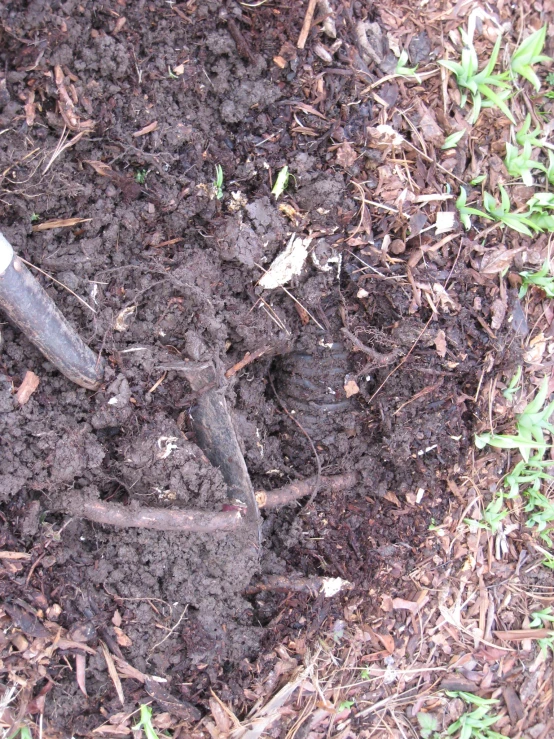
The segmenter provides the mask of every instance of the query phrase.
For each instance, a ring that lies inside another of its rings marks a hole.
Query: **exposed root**
[[[317,475],[298,482],[289,484],[278,489],[267,492],[263,490],[256,492],[256,499],[259,507],[267,509],[274,508],[289,504],[299,499],[312,494],[318,482]],[[354,472],[333,476],[322,476],[319,480],[319,487],[330,492],[337,492],[342,490],[346,490],[354,486],[359,480],[359,475]]]

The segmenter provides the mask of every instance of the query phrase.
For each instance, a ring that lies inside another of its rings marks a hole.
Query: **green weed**
[[[417,66],[413,68],[407,67],[406,63],[408,60],[408,54],[404,49],[400,54],[396,67],[395,71],[395,75],[402,77],[411,78],[416,79],[417,83],[421,83],[421,78],[416,74]]]
[[[502,395],[509,401],[513,401],[513,397],[519,389],[519,384],[521,379],[522,373],[522,366],[520,365],[517,369],[514,375],[511,379],[507,388],[502,391]]]
[[[541,28],[533,33],[521,43],[512,56],[510,65],[513,73],[520,75],[530,82],[538,93],[540,89],[541,83],[533,68],[533,66],[542,62],[549,61],[549,57],[542,54],[546,36],[547,27],[546,24]]]
[[[481,217],[490,220],[490,216],[480,210],[466,205],[467,199],[467,193],[464,187],[460,187],[460,194],[455,203],[459,213],[459,217],[461,222],[467,231],[471,228],[471,220],[470,216],[473,215]]]
[[[501,197],[500,203],[497,202],[493,195],[487,192],[483,193],[483,203],[486,210],[493,220],[497,221],[514,230],[525,235],[532,236],[534,231],[538,229],[527,213],[522,213],[510,212],[511,205],[509,195],[503,186],[499,185]]]
[[[148,173],[148,170],[144,169],[140,169],[136,171],[135,176],[135,180],[138,184],[142,185],[145,184]]]
[[[417,714],[417,718],[420,729],[420,735],[422,739],[437,739],[441,736],[438,732],[438,719],[432,714],[421,712]]]
[[[456,698],[461,698],[465,703],[476,706],[475,710],[462,714],[459,719],[451,724],[446,730],[446,735],[449,736],[457,735],[459,739],[505,739],[504,735],[494,731],[489,728],[499,721],[501,717],[497,715],[489,715],[491,708],[500,702],[496,699],[486,699],[472,694],[459,691],[455,692],[446,691],[446,693],[449,697]]]
[[[531,617],[533,617],[529,625],[530,629],[538,628],[551,627],[554,622],[554,616],[552,613],[552,607],[549,606],[541,611],[533,612]],[[546,654],[549,649],[554,653],[554,631],[552,634],[544,638],[538,639],[537,642],[542,651]]]
[[[530,141],[526,141],[521,149],[509,143],[506,143],[506,150],[505,165],[510,176],[521,179],[526,186],[531,186],[534,184],[532,171],[536,168],[546,173],[546,169],[543,164],[532,159],[532,145]]]
[[[142,730],[146,738],[147,739],[160,739],[160,737],[155,730],[152,724],[152,709],[146,705],[140,705],[140,721],[132,727],[133,732]],[[161,736],[169,736],[164,734]]]
[[[554,231],[554,194],[545,192],[539,192],[534,195],[527,203],[529,210],[528,216],[538,230],[551,232]]]
[[[456,147],[459,142],[463,137],[465,132],[464,130],[455,132],[446,138],[441,148],[443,150],[448,150]]]
[[[524,122],[520,128],[516,133],[516,141],[520,146],[524,146],[527,143],[538,147],[542,146],[542,141],[536,137],[542,133],[542,130],[539,126],[532,131],[530,130],[531,122],[531,115],[527,114]]]
[[[31,223],[35,223],[39,221],[40,220],[40,216],[36,213],[32,213],[30,218],[31,222]]]
[[[476,123],[482,107],[497,106],[515,125],[515,120],[505,101],[512,93],[511,84],[508,80],[509,72],[494,74],[494,70],[500,50],[501,36],[498,37],[489,60],[485,67],[479,72],[479,64],[477,54],[473,42],[473,31],[467,32],[460,28],[464,47],[461,54],[461,63],[448,60],[440,60],[439,63],[454,74],[461,93],[461,107],[465,107],[468,91],[472,96],[473,109],[470,119],[470,123]]]
[[[216,176],[213,185],[216,196],[218,200],[222,199],[224,195],[223,191],[224,179],[224,175],[223,170],[220,164],[216,164],[215,168],[216,172]]]
[[[286,164],[279,172],[276,179],[271,192],[275,197],[276,201],[281,196],[286,189],[288,185],[290,177],[289,169]]]
[[[554,298],[554,278],[550,273],[550,263],[547,258],[540,270],[536,272],[527,271],[519,272],[522,279],[522,284],[519,291],[519,299],[523,298],[527,293],[530,286],[534,286],[538,287],[545,292],[546,296],[550,298]],[[547,195],[554,200],[554,196],[544,193],[544,195]],[[552,206],[554,209],[554,201]],[[554,219],[553,216],[549,217]]]

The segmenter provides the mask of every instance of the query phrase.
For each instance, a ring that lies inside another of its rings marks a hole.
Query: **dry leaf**
[[[440,146],[444,141],[444,136],[443,132],[436,122],[434,115],[430,109],[426,107],[423,103],[419,101],[418,106],[420,116],[419,129],[425,141],[433,144],[436,146]]]
[[[509,250],[501,248],[486,250],[482,257],[480,273],[484,275],[494,275],[501,272],[510,267],[515,256],[523,250],[523,246],[517,249]]]
[[[384,495],[383,497],[388,501],[394,504],[398,507],[401,507],[401,504],[395,493],[391,491],[387,491]]]
[[[389,125],[383,124],[376,127],[371,127],[367,128],[367,132],[371,148],[384,149],[395,146],[401,146],[405,141],[403,137],[394,129]]]
[[[396,598],[392,601],[393,609],[398,610],[408,610],[413,613],[417,611],[419,607],[418,603],[411,601],[405,600],[401,598]]]
[[[118,675],[113,659],[106,646],[103,642],[100,642],[110,677],[112,681],[121,704],[123,706],[125,705],[125,701],[121,681]]]
[[[357,158],[357,154],[349,142],[344,142],[338,147],[337,152],[337,163],[342,167],[346,169],[353,165]]]
[[[492,304],[491,309],[492,320],[491,323],[493,330],[499,329],[503,324],[507,309],[507,297],[503,298],[505,299],[499,298],[495,299]]]
[[[120,613],[119,610],[116,610],[112,618],[112,624],[117,627],[120,627],[122,622],[122,618]]]
[[[69,218],[65,219],[54,219],[44,222],[32,227],[33,232],[39,232],[57,228],[67,227],[71,227],[81,223],[89,222],[93,218]]]
[[[349,398],[356,394],[360,391],[359,387],[354,379],[348,379],[344,386],[345,393],[347,398]]]
[[[524,352],[524,361],[531,364],[540,364],[545,352],[547,341],[542,331],[541,330],[529,343],[529,348]]]
[[[104,176],[113,176],[114,172],[110,165],[98,160],[84,160],[86,164],[89,164],[99,175]]]
[[[40,381],[39,377],[32,371],[28,370],[25,375],[23,380],[16,394],[16,399],[20,405],[25,405],[29,400],[32,394],[35,392],[39,385]]]
[[[82,654],[77,653],[75,658],[76,660],[76,671],[75,669],[76,679],[77,683],[82,693],[87,697],[85,672],[86,668],[86,656]]]
[[[126,23],[126,17],[122,16],[118,18],[114,27],[113,33],[114,35],[118,33],[124,26]]]
[[[442,329],[438,330],[438,331],[434,341],[437,353],[441,358],[445,357],[447,349],[446,336],[444,331]]]
[[[118,644],[123,647],[128,647],[132,645],[132,640],[125,634],[121,628],[114,626],[114,631],[116,635],[116,639]]]
[[[395,646],[393,637],[389,634],[383,635],[376,633],[377,637],[389,654],[391,654],[394,652]]]
[[[216,698],[210,696],[209,703],[209,707],[217,727],[220,732],[228,733],[231,729],[231,723],[228,715]]]
[[[381,602],[380,609],[390,614],[394,607],[393,604],[393,600],[389,594],[383,594],[381,598]]]
[[[263,289],[272,289],[282,286],[291,280],[293,276],[300,274],[306,260],[308,253],[308,248],[312,240],[311,237],[301,238],[293,234],[287,246],[283,252],[277,256],[267,271],[260,279],[258,283]]]

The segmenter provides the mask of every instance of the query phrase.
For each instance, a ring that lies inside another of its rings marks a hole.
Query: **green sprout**
[[[355,701],[353,700],[343,700],[337,707],[337,712],[341,712],[346,709],[350,709],[355,705]]]
[[[169,65],[168,66],[168,76],[172,79],[178,79],[178,75],[174,74],[174,73]]]
[[[480,184],[486,180],[486,175],[484,174],[476,177],[469,182],[473,186]]]
[[[547,27],[546,23],[542,28],[534,32],[526,39],[521,44],[512,56],[510,65],[512,72],[520,75],[530,82],[538,93],[540,89],[541,83],[532,66],[542,62],[551,61],[549,57],[542,54],[546,36]]]
[[[530,458],[530,452],[535,450],[544,452],[549,445],[545,443],[544,432],[553,433],[554,427],[549,421],[550,417],[554,411],[554,401],[545,405],[548,394],[548,379],[546,376],[532,401],[530,401],[522,413],[516,415],[516,434],[512,435],[498,434],[488,432],[475,436],[475,443],[478,449],[483,449],[487,444],[500,449],[518,449],[524,461],[528,462]]]
[[[419,84],[421,82],[421,78],[416,74],[417,66],[413,68],[407,67],[406,63],[408,60],[408,54],[404,49],[400,54],[396,67],[395,71],[395,75],[402,77],[411,78],[415,78]]]
[[[140,721],[136,725],[132,727],[133,731],[143,730],[146,739],[160,739],[152,724],[152,709],[147,705],[140,705]]]
[[[498,185],[501,195],[501,200],[500,205],[490,193],[485,192],[483,196],[483,203],[486,210],[493,219],[516,231],[525,235],[532,236],[534,231],[539,230],[530,218],[528,213],[522,213],[510,212],[511,205],[508,193],[502,185]]]
[[[471,228],[471,221],[470,216],[474,215],[485,218],[490,220],[490,216],[482,211],[466,205],[467,199],[467,193],[464,187],[460,187],[460,194],[455,203],[459,213],[459,217],[461,222],[467,231]]]
[[[524,146],[527,143],[538,147],[542,146],[542,141],[536,137],[542,133],[542,130],[539,126],[532,131],[530,131],[531,121],[531,115],[527,114],[524,122],[520,128],[516,133],[516,141],[520,146]]]
[[[504,503],[505,497],[503,493],[498,493],[491,501],[483,511],[480,520],[464,519],[465,523],[471,526],[490,531],[493,533],[497,532],[503,519],[508,515],[509,511],[505,508]]]
[[[465,131],[463,130],[461,131],[457,131],[452,134],[445,139],[444,143],[441,148],[442,150],[446,150],[455,148],[464,135]]]
[[[520,365],[511,379],[508,386],[502,393],[502,394],[507,400],[512,401],[514,396],[519,389],[519,383],[521,379],[522,373],[522,366]]]
[[[529,625],[530,629],[548,627],[554,624],[554,616],[552,613],[552,607],[549,606],[541,611],[533,612],[532,615],[532,619]],[[547,653],[548,649],[552,650],[554,653],[554,631],[550,635],[537,641],[543,653]]]
[[[39,221],[40,219],[40,218],[39,214],[33,212],[30,217],[31,223],[35,223]]]
[[[533,186],[533,180],[532,170],[537,169],[546,172],[544,165],[532,159],[532,145],[530,141],[526,141],[521,150],[509,143],[506,143],[506,153],[505,164],[509,174],[513,177],[520,178],[526,186]]]
[[[533,222],[538,230],[550,232],[554,232],[554,194],[545,192],[541,192],[535,194],[527,203],[529,210],[529,217]]]
[[[549,161],[548,165],[546,169],[546,176],[549,184],[554,185],[554,153],[551,149],[547,149],[548,153]]]
[[[465,45],[461,54],[461,63],[441,59],[439,63],[454,74],[462,94],[461,99],[461,107],[464,107],[467,101],[467,91],[472,94],[473,110],[470,120],[471,124],[476,122],[482,107],[497,106],[514,125],[515,120],[505,101],[511,96],[511,84],[507,80],[509,73],[505,72],[498,74],[493,73],[500,50],[501,36],[498,37],[489,60],[484,68],[478,73],[479,64],[477,54],[473,42],[473,32],[468,33],[460,28],[463,41]]]
[[[417,713],[417,718],[420,729],[420,735],[422,739],[434,739],[439,737],[438,728],[438,722],[437,717],[432,714],[421,712]]]
[[[519,293],[519,298],[523,298],[527,293],[530,286],[534,286],[538,287],[545,292],[546,296],[550,298],[554,298],[554,278],[550,273],[550,264],[548,258],[538,272],[524,271],[519,273],[523,280]]]
[[[290,177],[289,169],[286,164],[279,172],[276,179],[271,192],[275,197],[276,201],[281,196],[287,187]]]
[[[213,185],[217,199],[220,200],[223,198],[223,191],[224,177],[223,170],[220,164],[216,164],[215,168],[216,172],[216,176]]]
[[[501,716],[497,715],[490,715],[489,712],[493,706],[500,702],[496,699],[487,699],[468,693],[460,691],[455,692],[445,691],[448,696],[454,698],[461,698],[465,703],[477,706],[473,711],[462,714],[459,719],[450,725],[446,731],[447,736],[451,736],[459,732],[458,739],[505,739],[504,735],[494,731],[489,728],[500,720]]]
[[[145,184],[148,173],[148,170],[144,169],[140,169],[136,171],[135,175],[135,179],[138,184],[143,185]]]

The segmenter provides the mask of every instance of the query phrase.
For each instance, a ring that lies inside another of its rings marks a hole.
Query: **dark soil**
[[[4,603],[26,608],[68,630],[92,623],[89,645],[108,640],[138,671],[167,678],[171,694],[203,711],[212,688],[240,714],[250,702],[243,689],[272,666],[273,646],[288,637],[314,633],[345,601],[266,592],[246,598],[241,593],[260,574],[330,575],[354,583],[345,600],[395,586],[415,562],[432,517],[439,519],[448,504],[448,482],[458,472],[474,426],[472,401],[483,373],[503,358],[513,336],[484,329],[474,306],[488,319],[488,293],[467,269],[469,242],[456,262],[444,252],[432,253],[414,270],[420,282],[446,284],[456,303],[437,317],[424,303],[415,316],[404,263],[425,238],[414,236],[396,260],[384,262],[380,251],[385,234],[406,239],[405,227],[384,211],[360,228],[359,202],[350,180],[373,181],[376,151],[364,147],[366,126],[375,125],[370,101],[358,104],[366,81],[352,73],[346,53],[338,52],[335,70],[327,68],[310,51],[298,52],[283,70],[271,62],[296,42],[303,21],[296,2],[253,8],[207,0],[172,7],[161,0],[5,2],[1,8],[0,141],[2,231],[21,255],[84,298],[95,310],[90,312],[67,291],[38,275],[61,309],[93,349],[107,357],[106,383],[97,394],[76,387],[53,369],[16,329],[4,324],[0,385],[2,548],[30,552],[31,560],[1,572],[0,591]],[[219,509],[226,496],[224,481],[196,446],[188,415],[195,396],[179,372],[161,368],[174,359],[213,360],[221,372],[265,345],[269,352],[223,384],[255,489],[269,489],[318,472],[310,442],[282,408],[292,411],[315,445],[324,474],[358,470],[363,480],[356,489],[331,496],[321,489],[312,505],[265,513],[260,561],[244,548],[240,534],[190,535],[107,528],[56,513],[63,498],[78,494],[131,504]],[[67,734],[84,735],[121,708],[101,654],[87,658],[87,699],[78,688],[71,651],[56,653],[47,667],[33,666],[32,695],[49,683],[44,721]],[[300,277],[288,286],[303,308],[282,290],[263,293],[255,283],[294,233],[313,234],[312,253]],[[78,117],[96,125],[45,169],[64,131],[54,71],[60,65]],[[328,148],[346,139],[366,152],[350,166],[341,168]],[[39,388],[21,408],[12,395],[28,369],[40,376]],[[353,345],[343,326],[380,354],[394,353],[393,361],[381,367]],[[277,204],[270,185],[286,163],[295,177]],[[69,228],[33,231],[35,223],[71,216],[91,220]],[[146,695],[138,680],[122,681],[130,710]],[[22,657],[8,644],[0,673],[14,672]],[[213,184],[218,163],[224,171],[224,198],[217,198]],[[357,10],[345,4],[345,33],[351,33]],[[346,399],[346,378],[356,379],[360,392]],[[434,342],[440,330],[448,339],[443,357]],[[156,120],[154,132],[132,136]],[[405,505],[422,488],[419,505]],[[288,203],[293,221],[277,206]]]

